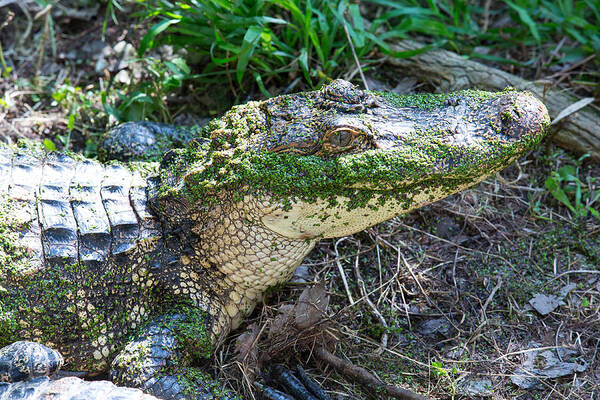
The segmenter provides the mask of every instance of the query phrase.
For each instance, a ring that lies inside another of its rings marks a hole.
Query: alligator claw
[[[297,376],[290,370],[284,366],[278,364],[271,368],[270,375],[270,380],[279,384],[285,393],[265,385],[255,382],[256,387],[260,389],[266,398],[270,400],[330,400],[330,398],[319,386],[315,381],[311,379],[305,371],[299,365],[297,368]]]
[[[199,134],[202,124],[195,127],[186,127],[148,121],[140,121],[136,122],[128,122],[120,125],[106,133],[99,150],[101,158],[108,160],[119,160],[123,161],[136,160],[160,160],[165,152],[171,148],[179,148],[183,147],[191,140],[195,138]]]

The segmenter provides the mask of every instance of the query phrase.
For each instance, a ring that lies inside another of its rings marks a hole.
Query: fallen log
[[[497,90],[501,90],[508,86],[530,90],[545,102],[553,121],[565,109],[578,101],[575,97],[558,88],[545,88],[542,82],[532,82],[493,67],[489,67],[475,61],[465,59],[453,52],[441,49],[436,49],[407,58],[388,57],[387,62],[402,69],[407,75],[414,76],[437,87],[442,91],[450,91],[468,88],[477,88]],[[589,153],[593,159],[600,162],[600,116],[588,106],[564,118],[552,127],[554,131],[551,139],[560,146],[580,154]],[[404,40],[391,47],[394,52],[411,52],[421,48],[425,45],[409,40]]]

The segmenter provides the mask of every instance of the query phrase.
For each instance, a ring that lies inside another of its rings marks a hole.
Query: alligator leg
[[[113,160],[118,160],[125,161],[132,160],[159,161],[164,153],[173,148],[185,147],[193,138],[198,138],[203,125],[188,127],[184,127],[148,121],[139,121],[137,122],[128,122],[118,126],[105,134],[103,141],[99,150],[99,154],[104,161]]]
[[[232,395],[223,391],[218,383],[199,369],[189,366],[199,359],[210,355],[210,350],[202,345],[207,342],[206,334],[210,321],[207,316],[205,321],[198,320],[198,315],[188,315],[180,313],[175,313],[159,317],[144,328],[141,334],[128,344],[117,356],[112,364],[111,374],[111,380],[119,385],[137,387],[153,395],[166,400],[220,400],[235,399]]]

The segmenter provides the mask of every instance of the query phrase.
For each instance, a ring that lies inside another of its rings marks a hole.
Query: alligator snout
[[[498,109],[499,118],[502,126],[501,133],[504,138],[512,142],[521,142],[528,145],[539,140],[545,133],[550,121],[549,115],[545,105],[529,92],[516,92],[498,99],[500,103]]]

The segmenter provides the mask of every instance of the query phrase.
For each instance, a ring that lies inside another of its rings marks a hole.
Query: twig
[[[44,57],[46,41],[47,40],[50,28],[49,24],[51,15],[50,12],[52,6],[50,4],[46,7],[33,18],[36,19],[42,16],[45,16],[45,20],[44,25],[43,32],[41,40],[39,54],[34,73],[36,78],[37,78],[39,71],[40,71],[42,62]]]
[[[337,369],[340,373],[356,380],[360,383],[375,390],[383,390],[390,396],[397,399],[408,400],[427,400],[427,398],[423,396],[413,392],[396,386],[383,383],[372,374],[365,369],[340,358],[331,353],[323,347],[317,347],[315,353],[318,358]]]
[[[347,27],[345,19],[343,24],[346,36],[350,46],[353,56],[363,83],[366,90],[369,90],[369,88],[361,66],[358,58],[352,41]]]
[[[385,239],[381,238],[382,241],[390,247],[395,249],[401,258],[406,268],[415,282],[421,293],[432,307],[436,308],[439,312],[443,314],[445,319],[458,331],[460,330],[453,320],[448,317],[439,307],[436,303],[432,301],[425,291],[416,275],[414,273],[411,266],[406,259],[398,247],[393,245]]]
[[[486,310],[494,296],[501,286],[502,284],[502,279],[500,276],[498,279],[498,283],[495,285],[490,294],[486,300],[481,310],[481,317],[480,317],[482,321],[486,319],[487,319],[486,312]]]
[[[346,239],[348,239],[344,237],[336,241],[334,245],[334,249],[336,254],[336,263],[342,279],[344,286],[346,292],[350,303],[352,305],[356,304],[355,303],[352,297],[348,284],[346,276],[340,261],[340,256],[338,251],[338,247],[339,243]]]
[[[365,286],[364,280],[363,280],[359,270],[359,255],[357,254],[355,259],[354,268],[355,275],[361,292],[361,294],[371,309],[385,329],[384,333],[382,334],[380,347],[377,351],[378,355],[382,353],[383,349],[387,347],[388,339],[388,329],[389,325],[377,308],[370,299]],[[360,244],[357,249],[360,251]]]
[[[507,358],[514,355],[522,354],[534,351],[538,351],[553,350],[557,349],[559,347],[553,346],[545,346],[543,347],[539,347],[521,350],[508,353],[502,355],[490,361],[494,363]]]
[[[556,280],[564,276],[569,274],[573,274],[577,273],[577,274],[581,273],[582,274],[586,273],[591,274],[600,274],[600,270],[569,270],[571,271],[566,271],[554,277],[553,280]]]

